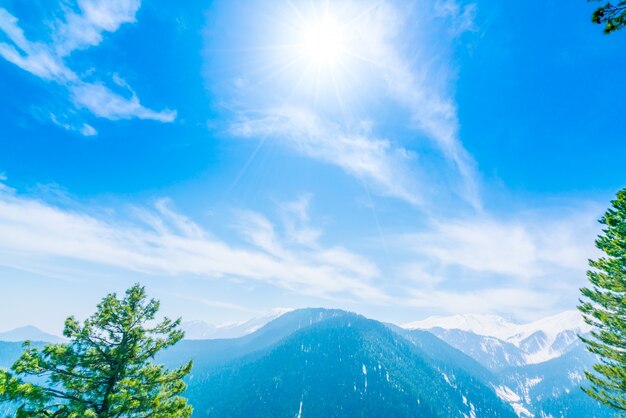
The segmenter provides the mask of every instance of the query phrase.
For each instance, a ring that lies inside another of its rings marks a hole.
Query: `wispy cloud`
[[[259,138],[273,138],[302,154],[337,166],[349,174],[372,185],[375,190],[381,194],[401,198],[413,204],[419,204],[421,199],[417,184],[411,178],[416,174],[408,167],[413,155],[405,149],[394,146],[389,140],[370,137],[367,132],[344,131],[340,126],[324,120],[308,109],[294,106],[284,106],[280,108],[270,108],[253,117],[251,115],[231,125],[231,132],[237,136]]]
[[[479,191],[477,174],[474,161],[461,142],[456,105],[453,95],[454,71],[448,60],[446,50],[451,49],[452,39],[433,39],[435,33],[423,34],[407,39],[408,25],[411,29],[428,25],[428,10],[433,6],[426,4],[407,4],[402,7],[395,7],[388,3],[381,2],[374,13],[365,15],[363,21],[363,44],[368,46],[363,52],[368,60],[377,64],[390,94],[410,111],[415,126],[429,137],[456,167],[462,179],[462,186],[459,192],[475,207],[482,207]],[[449,1],[445,3],[435,2],[435,10],[442,17],[452,17],[456,22],[461,18],[466,31],[473,22],[474,7],[468,6],[464,9],[455,3]],[[433,49],[432,45],[436,45],[438,49]]]
[[[73,84],[70,88],[71,97],[75,105],[80,108],[85,108],[96,116],[112,120],[137,118],[142,119],[156,120],[162,122],[171,122],[175,120],[176,116],[176,111],[166,110],[157,112],[149,109],[142,106],[137,96],[132,91],[130,97],[123,97],[115,93],[101,83],[82,83]]]
[[[88,137],[97,135],[97,130],[92,126],[86,123],[83,123],[79,125],[75,125],[64,121],[59,119],[59,117],[53,113],[49,113],[50,119],[54,124],[63,128],[69,131],[76,131],[80,133],[84,136]]]
[[[5,185],[6,177],[0,176],[0,266],[35,272],[41,275],[55,277],[71,272],[101,277],[98,271],[105,267],[158,278],[197,279],[266,285],[303,295],[336,302],[383,306],[391,304],[415,311],[435,313],[494,313],[514,315],[520,318],[533,318],[576,303],[578,288],[583,282],[587,258],[594,256],[593,238],[597,232],[595,221],[601,209],[592,205],[573,205],[570,210],[551,210],[517,214],[515,221],[490,218],[455,220],[428,224],[422,231],[388,237],[388,244],[394,248],[391,265],[382,271],[371,255],[359,254],[343,246],[325,243],[321,228],[311,225],[309,211],[310,197],[304,196],[278,205],[279,220],[275,222],[260,212],[239,210],[230,218],[233,233],[220,236],[174,209],[171,201],[162,199],[147,207],[131,207],[130,213],[85,206],[68,198],[59,206],[35,197],[23,195]]]
[[[298,27],[316,20],[315,7],[305,2],[292,2],[290,7],[278,8],[278,15],[264,21],[280,28],[254,27],[261,33],[249,32],[250,39],[232,47],[269,51],[259,71],[259,62],[250,63],[255,70],[234,75],[233,100],[229,106],[237,109],[233,131],[241,136],[259,136],[278,139],[303,155],[339,166],[347,173],[371,184],[377,194],[401,199],[421,207],[435,194],[456,196],[473,208],[481,208],[480,180],[475,161],[462,144],[454,94],[455,72],[451,57],[457,34],[474,29],[475,5],[461,5],[450,0],[437,2],[417,0],[411,2],[377,1],[330,3],[326,12],[342,25],[338,32],[345,34],[337,62],[323,68],[300,62],[303,52],[296,47],[284,48],[283,44],[297,43]],[[273,43],[264,33],[278,33]],[[258,11],[260,15],[273,12],[269,9]],[[298,10],[291,14],[283,10]],[[395,127],[389,127],[391,118]]]
[[[142,106],[135,93],[127,86],[127,94],[123,95],[115,92],[100,82],[85,81],[66,65],[65,58],[76,50],[98,45],[102,41],[104,32],[115,32],[122,24],[134,22],[136,13],[140,6],[140,0],[79,0],[77,13],[68,7],[64,21],[55,21],[50,25],[53,29],[50,41],[32,41],[26,38],[17,18],[4,8],[0,8],[0,33],[4,33],[6,41],[0,43],[0,56],[24,70],[42,79],[60,84],[66,87],[74,106],[87,109],[96,116],[112,120],[136,118],[170,122],[176,118],[176,112],[171,110],[155,111]],[[92,130],[79,129],[82,134],[88,136],[93,134]]]
[[[462,4],[454,0],[440,0],[435,2],[434,8],[436,16],[448,19],[450,23],[450,30],[452,34],[457,35],[469,31],[476,31],[477,27],[475,21],[478,7],[476,3]]]
[[[405,305],[429,310],[433,312],[445,313],[449,314],[455,313],[500,314],[514,317],[521,320],[533,319],[554,313],[554,306],[560,303],[560,295],[542,290],[530,289],[519,286],[514,287],[506,286],[505,287],[463,291],[447,290],[449,291],[425,289],[427,290],[408,289],[402,302],[398,302]]]
[[[104,32],[116,32],[122,24],[136,22],[136,14],[140,7],[142,0],[77,0],[79,13],[69,10],[65,17],[65,21],[56,22],[56,30],[53,35],[55,54],[61,57],[69,55],[76,50],[98,45],[102,41]]]
[[[108,215],[96,215],[77,210],[64,209],[33,198],[20,196],[9,189],[0,190],[0,265],[28,271],[31,265],[37,265],[40,271],[48,269],[53,273],[56,265],[72,261],[112,267],[153,275],[200,277],[215,280],[231,278],[261,282],[307,295],[340,300],[366,300],[373,303],[383,303],[388,297],[372,284],[379,274],[376,265],[344,248],[337,246],[309,248],[289,248],[284,245],[285,237],[277,232],[273,224],[262,215],[254,212],[240,212],[242,220],[237,229],[248,245],[236,245],[218,238],[186,217],[174,211],[167,200],[158,201],[154,207],[136,210],[134,219],[112,217]]]
[[[400,235],[388,240],[397,252],[404,254],[394,270],[403,295],[408,295],[401,303],[442,313],[487,313],[508,314],[527,319],[554,312],[555,307],[572,307],[576,304],[579,286],[584,285],[588,259],[595,257],[594,239],[599,230],[596,220],[603,210],[600,206],[587,202],[577,203],[527,212],[512,213],[509,219],[482,216],[473,218],[451,219],[430,222],[423,230]]]
[[[295,200],[287,202],[283,202],[280,206],[283,224],[286,231],[286,235],[291,242],[301,245],[316,246],[322,234],[321,230],[310,225],[310,217],[309,212],[311,201],[311,195],[302,195]]]
[[[595,206],[557,214],[544,213],[543,216],[534,215],[525,217],[520,213],[516,220],[506,221],[490,218],[474,218],[459,220],[450,219],[431,223],[430,228],[423,232],[405,235],[401,239],[403,245],[414,253],[426,258],[431,262],[438,263],[439,267],[458,267],[474,272],[488,274],[498,274],[526,280],[545,276],[553,271],[574,271],[579,272],[584,271],[587,259],[595,253],[593,243],[598,230],[595,220],[600,212]]]

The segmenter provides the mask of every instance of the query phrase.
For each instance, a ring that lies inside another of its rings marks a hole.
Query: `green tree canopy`
[[[612,1],[608,2],[604,5],[595,10],[592,16],[592,21],[595,23],[604,25],[604,33],[608,34],[622,28],[626,25],[626,0],[622,0],[616,2]],[[598,2],[603,0],[589,0]]]
[[[144,288],[137,284],[126,291],[125,297],[119,300],[114,293],[106,296],[97,307],[97,312],[81,324],[72,316],[65,321],[64,335],[70,342],[63,344],[49,344],[41,348],[33,348],[27,341],[23,354],[13,365],[10,371],[0,371],[0,400],[12,402],[18,407],[15,417],[96,417],[100,418],[121,417],[190,417],[192,409],[181,395],[187,387],[182,379],[191,371],[191,362],[172,371],[152,362],[155,356],[161,350],[177,343],[185,334],[179,329],[180,319],[174,321],[166,318],[157,323],[155,317],[159,307],[159,301],[147,300]]]
[[[588,324],[592,326],[591,338],[582,338],[589,351],[599,356],[600,362],[593,367],[594,372],[587,372],[586,376],[590,383],[590,387],[582,389],[589,395],[605,404],[618,410],[626,411],[626,188],[617,193],[617,198],[599,222],[605,226],[596,241],[596,245],[603,253],[603,257],[589,261],[591,269],[586,273],[592,286],[581,289],[583,297],[579,308]]]

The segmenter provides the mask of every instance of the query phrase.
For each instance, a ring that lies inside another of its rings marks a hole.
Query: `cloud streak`
[[[394,146],[389,140],[370,138],[367,133],[345,132],[338,126],[322,119],[316,114],[305,108],[284,106],[280,108],[267,109],[255,118],[248,117],[232,125],[231,132],[237,136],[255,138],[273,138],[301,154],[339,167],[347,173],[372,185],[376,191],[384,195],[400,198],[416,205],[422,203],[416,183],[411,180],[409,164],[413,156],[408,150]]]
[[[436,144],[446,157],[456,168],[461,176],[462,185],[460,192],[467,201],[477,208],[482,206],[478,188],[477,174],[474,161],[462,144],[460,138],[456,104],[450,92],[454,73],[447,62],[441,63],[441,52],[451,48],[452,39],[441,39],[433,40],[433,34],[418,36],[406,42],[407,24],[414,28],[427,25],[427,14],[423,10],[427,11],[433,6],[419,2],[411,6],[420,12],[415,12],[409,7],[395,7],[388,3],[381,2],[375,12],[365,15],[362,23],[363,43],[367,48],[363,53],[368,61],[377,63],[380,73],[390,94],[410,112],[414,125]],[[468,6],[464,9],[453,1],[435,3],[435,14],[441,17],[450,17],[456,21],[453,37],[464,31],[474,28],[473,19],[475,12],[475,6]],[[436,44],[438,50],[434,50],[429,44]],[[410,49],[410,54],[402,49]]]
[[[153,275],[196,277],[217,280],[230,278],[261,282],[310,296],[346,300],[366,300],[376,303],[386,302],[387,296],[371,283],[379,274],[376,265],[342,247],[287,248],[283,243],[287,239],[278,234],[269,220],[260,214],[252,212],[242,212],[238,231],[248,244],[236,246],[218,238],[187,218],[173,211],[167,200],[158,201],[154,208],[136,210],[136,220],[107,218],[73,210],[63,209],[32,198],[22,197],[9,190],[0,190],[0,264],[28,271],[31,265],[38,265],[40,269],[54,269],[55,265],[69,261],[90,263]]]
[[[433,195],[451,194],[476,210],[482,208],[479,177],[475,161],[462,144],[455,100],[452,94],[455,76],[450,59],[455,40],[461,33],[474,30],[475,5],[461,6],[454,1],[434,2],[418,0],[409,3],[389,1],[344,2],[329,4],[323,11],[305,2],[292,2],[289,7],[274,9],[266,7],[256,11],[260,16],[272,13],[272,19],[258,19],[278,27],[253,26],[248,40],[236,39],[233,49],[269,50],[262,63],[251,61],[250,65],[255,71],[233,74],[232,98],[228,107],[235,108],[233,132],[240,136],[277,139],[302,155],[341,167],[346,173],[372,185],[377,194],[403,200],[420,207],[427,206]],[[340,56],[327,67],[320,68],[302,61],[305,54],[297,45],[300,26],[314,23],[317,15],[326,13],[338,22],[343,36]],[[399,126],[391,129],[389,119]]]
[[[427,225],[422,231],[388,237],[387,241],[394,249],[390,266],[384,271],[370,258],[342,246],[323,244],[322,231],[309,223],[310,196],[279,204],[279,222],[274,222],[259,212],[238,210],[231,225],[233,234],[221,237],[175,210],[169,200],[163,198],[150,207],[132,207],[130,215],[94,207],[89,208],[65,198],[64,208],[20,193],[4,185],[5,178],[0,177],[0,266],[27,271],[50,277],[61,277],[69,272],[98,277],[103,267],[157,278],[196,279],[267,285],[305,296],[364,306],[403,306],[407,309],[437,313],[494,313],[514,315],[526,319],[553,312],[556,307],[570,307],[575,303],[578,287],[583,283],[587,257],[593,257],[593,237],[598,232],[595,223],[598,207],[582,206],[566,211],[519,214],[513,222],[491,218],[454,220]]]
[[[162,122],[172,122],[176,117],[176,112],[171,110],[155,111],[147,108],[142,105],[134,92],[126,85],[128,92],[124,95],[116,93],[101,82],[85,81],[66,65],[65,58],[76,50],[98,45],[102,41],[104,32],[115,32],[122,24],[135,22],[135,15],[140,6],[140,0],[79,0],[78,5],[80,12],[68,11],[63,22],[55,22],[50,43],[28,40],[19,24],[19,20],[4,8],[0,8],[0,33],[4,33],[6,41],[0,43],[0,56],[22,69],[44,80],[65,86],[75,107],[86,109],[96,116],[110,120],[138,118],[154,120]],[[79,131],[90,136],[91,130]]]
[[[472,272],[488,274],[498,274],[523,280],[531,280],[538,277],[543,277],[555,271],[582,272],[586,267],[587,259],[595,253],[593,242],[598,230],[595,220],[599,212],[598,208],[589,208],[573,212],[560,214],[560,218],[551,218],[554,214],[526,219],[520,214],[516,220],[504,221],[493,218],[475,218],[432,222],[427,231],[403,236],[401,241],[410,251],[438,264],[440,268],[459,267]]]

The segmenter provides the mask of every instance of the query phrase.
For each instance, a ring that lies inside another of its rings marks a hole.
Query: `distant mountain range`
[[[251,319],[243,322],[227,323],[215,325],[200,321],[190,321],[182,323],[182,328],[185,332],[185,339],[194,340],[230,338],[237,338],[251,333],[257,330],[269,322],[284,314],[293,310],[289,308],[274,308],[266,314]]]
[[[577,311],[568,311],[526,324],[516,324],[497,316],[487,315],[457,315],[445,317],[434,317],[402,325],[406,329],[426,329],[458,349],[473,357],[490,369],[497,370],[507,367],[541,363],[562,356],[580,344],[579,336],[589,332],[589,327]]]
[[[246,334],[236,338],[184,340],[158,357],[157,361],[173,367],[193,358],[194,365],[186,393],[194,407],[194,417],[396,417],[550,417],[597,418],[612,417],[613,413],[588,397],[579,389],[584,373],[596,360],[578,341],[576,334],[588,331],[578,316],[570,312],[527,324],[516,324],[498,317],[476,315],[432,318],[400,327],[375,321],[343,310],[303,309],[272,315],[232,327],[229,332]],[[19,343],[0,343],[0,367],[8,367],[20,353]]]
[[[0,341],[9,342],[22,342],[27,340],[35,342],[46,342],[53,343],[62,342],[63,338],[45,332],[33,326],[25,326],[4,332],[0,332]]]

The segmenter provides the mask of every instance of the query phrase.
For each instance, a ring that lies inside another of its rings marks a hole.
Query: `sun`
[[[269,24],[263,32],[269,36],[262,41],[263,65],[257,66],[259,73],[264,73],[262,83],[272,83],[275,87],[273,94],[283,93],[286,100],[307,100],[314,106],[323,106],[326,111],[342,112],[351,96],[359,93],[357,87],[367,75],[367,66],[362,51],[367,43],[362,41],[364,37],[363,17],[368,10],[362,11],[350,3],[331,2],[330,0],[311,0],[307,1],[288,1],[289,7],[277,9],[275,14],[268,12],[269,18],[263,21]]]
[[[345,45],[346,37],[341,25],[329,16],[323,18],[315,21],[309,22],[302,28],[300,36],[300,41],[297,46],[302,58],[315,67],[333,67],[338,64],[345,52]]]

